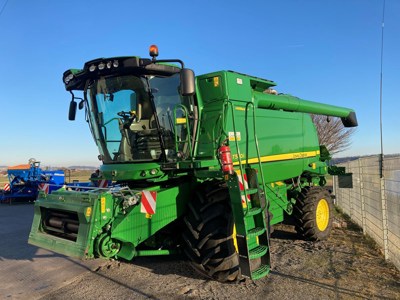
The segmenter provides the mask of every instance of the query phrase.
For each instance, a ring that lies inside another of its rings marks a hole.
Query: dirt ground
[[[314,243],[298,240],[293,227],[286,225],[276,227],[271,243],[273,269],[269,277],[257,281],[245,280],[237,284],[224,284],[204,278],[191,268],[186,260],[182,256],[166,257],[154,257],[138,258],[131,262],[109,261],[102,267],[77,278],[62,288],[44,296],[42,299],[182,299],[287,299],[400,299],[400,272],[392,265],[386,262],[371,240],[363,236],[361,231],[349,222],[347,227],[334,228],[330,238],[326,241]],[[343,224],[343,217],[338,217],[339,223]]]

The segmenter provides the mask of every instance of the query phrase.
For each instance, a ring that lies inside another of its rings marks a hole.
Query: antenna
[[[382,110],[382,102],[383,78],[383,58],[384,38],[384,27],[385,7],[385,0],[383,2],[382,24],[381,39],[381,50],[380,71],[380,145],[381,149],[380,158],[380,178],[383,178],[383,162],[384,154],[383,145],[383,141]]]

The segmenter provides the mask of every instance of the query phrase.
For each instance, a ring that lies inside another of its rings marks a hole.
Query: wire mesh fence
[[[383,159],[382,165],[380,156],[363,157],[340,165],[346,167],[346,172],[351,174],[346,176],[347,182],[351,179],[351,184],[342,184],[342,178],[335,178],[333,184],[336,197],[336,204],[356,223],[363,229],[363,232],[373,238],[382,249],[386,258],[393,262],[399,270],[400,268],[400,155],[391,156]]]

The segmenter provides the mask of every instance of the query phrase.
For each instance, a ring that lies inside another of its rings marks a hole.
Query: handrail
[[[265,207],[261,209],[264,211],[268,206],[268,200],[266,194],[266,187],[265,182],[262,165],[261,162],[261,156],[260,154],[258,140],[256,132],[256,123],[255,108],[253,103],[251,102],[247,102],[246,107],[245,116],[246,138],[246,163],[249,167],[248,158],[248,146],[249,142],[248,125],[248,109],[250,105],[252,106],[253,118],[253,126],[254,138],[256,149],[261,180],[262,182],[262,187],[265,198]]]
[[[192,140],[192,136],[190,130],[188,115],[189,115],[186,107],[182,104],[178,104],[174,107],[173,111],[174,115],[174,129],[175,147],[177,154],[179,151],[179,146],[177,146],[181,143],[187,143],[189,148],[189,159],[190,157],[193,161],[193,155]],[[185,123],[186,127],[187,135],[186,139],[183,141],[179,141],[178,136],[178,130],[177,126],[183,125],[177,123],[177,113],[178,109],[181,109],[184,113]]]
[[[256,132],[256,121],[255,108],[253,103],[251,102],[247,102],[246,107],[245,115],[246,135],[246,145],[247,149],[246,164],[249,165],[248,162],[248,145],[249,141],[248,128],[248,110],[249,106],[252,106],[253,118],[253,126],[254,138],[256,149],[258,161],[260,176],[262,184],[262,190],[264,194],[265,204],[264,208],[262,208],[261,206],[263,214],[266,209],[267,209],[267,213],[269,213],[268,211],[269,201],[267,197],[266,190],[266,186],[261,162],[260,155],[258,140]],[[267,244],[269,250],[270,248],[270,240],[268,235],[267,237]],[[267,223],[268,229],[267,231],[269,236],[270,233],[270,228]],[[269,216],[268,217],[268,221],[270,221]],[[258,186],[257,189],[259,188]]]
[[[239,146],[238,141],[236,137],[236,126],[234,112],[234,104],[229,100],[225,102],[227,103],[226,104],[231,106],[232,118],[232,122],[234,133],[234,139],[237,153],[238,157],[239,167],[240,171],[240,175],[242,179],[244,195],[245,197],[245,201],[247,201],[247,192],[244,183],[245,182],[244,177],[243,166],[241,160],[241,155]],[[247,203],[246,204],[246,210],[245,214],[246,216],[249,212],[249,207]],[[229,139],[229,134],[228,137]]]

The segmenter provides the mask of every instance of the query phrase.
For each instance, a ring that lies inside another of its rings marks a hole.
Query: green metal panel
[[[160,170],[160,166],[158,163],[150,162],[145,163],[117,164],[103,164],[100,168],[105,178],[106,179],[115,181],[124,180],[139,180],[155,178],[159,178],[165,175],[164,172]],[[154,175],[150,174],[150,170],[155,170]]]
[[[269,200],[270,205],[269,210],[272,214],[271,225],[273,225],[282,222],[284,219],[284,211],[291,213],[292,209],[292,204],[290,203],[290,199],[287,199],[287,185],[282,182],[278,182],[276,183],[270,183],[266,184],[267,197]]]
[[[273,81],[263,79],[231,71],[220,71],[203,75],[197,77],[198,92],[205,103],[218,99],[232,99],[240,101],[251,101],[252,95],[252,91],[260,91],[262,92],[267,89],[276,85]]]
[[[208,104],[203,110],[201,114],[199,129],[199,133],[197,147],[197,151],[196,158],[214,158],[216,155],[216,150],[218,147],[218,143],[222,134],[223,130],[223,122],[222,124],[223,116],[223,101],[216,101]]]
[[[198,77],[197,82],[203,103],[208,103],[212,102],[216,100],[222,100],[226,97],[226,93],[225,89],[226,85],[222,83],[224,78],[221,73],[217,73],[215,74],[209,74],[211,75],[204,78],[199,78]]]
[[[182,185],[165,189],[157,190],[156,213],[149,218],[145,214],[140,212],[140,206],[133,206],[124,213],[119,213],[112,224],[112,228],[111,237],[123,243],[130,243],[135,247],[146,240],[160,230],[183,214],[185,210],[186,204],[190,197],[188,184],[182,184]]]
[[[266,182],[273,182],[298,176],[305,170],[310,163],[319,161],[319,145],[315,128],[309,116],[301,113],[258,109],[256,112],[256,121],[258,125],[256,131],[260,148],[260,158],[263,166]],[[248,153],[249,163],[254,164],[258,163],[254,137],[255,132],[249,127],[249,144],[248,151],[246,151],[246,128],[245,111],[244,107],[233,102],[233,107],[226,114],[226,130],[231,148],[233,161],[234,165],[239,166],[239,156],[243,164],[247,163],[246,158]],[[233,128],[232,110],[236,126]],[[235,137],[236,136],[239,151],[237,151]],[[252,118],[248,117],[248,123],[252,123]]]

